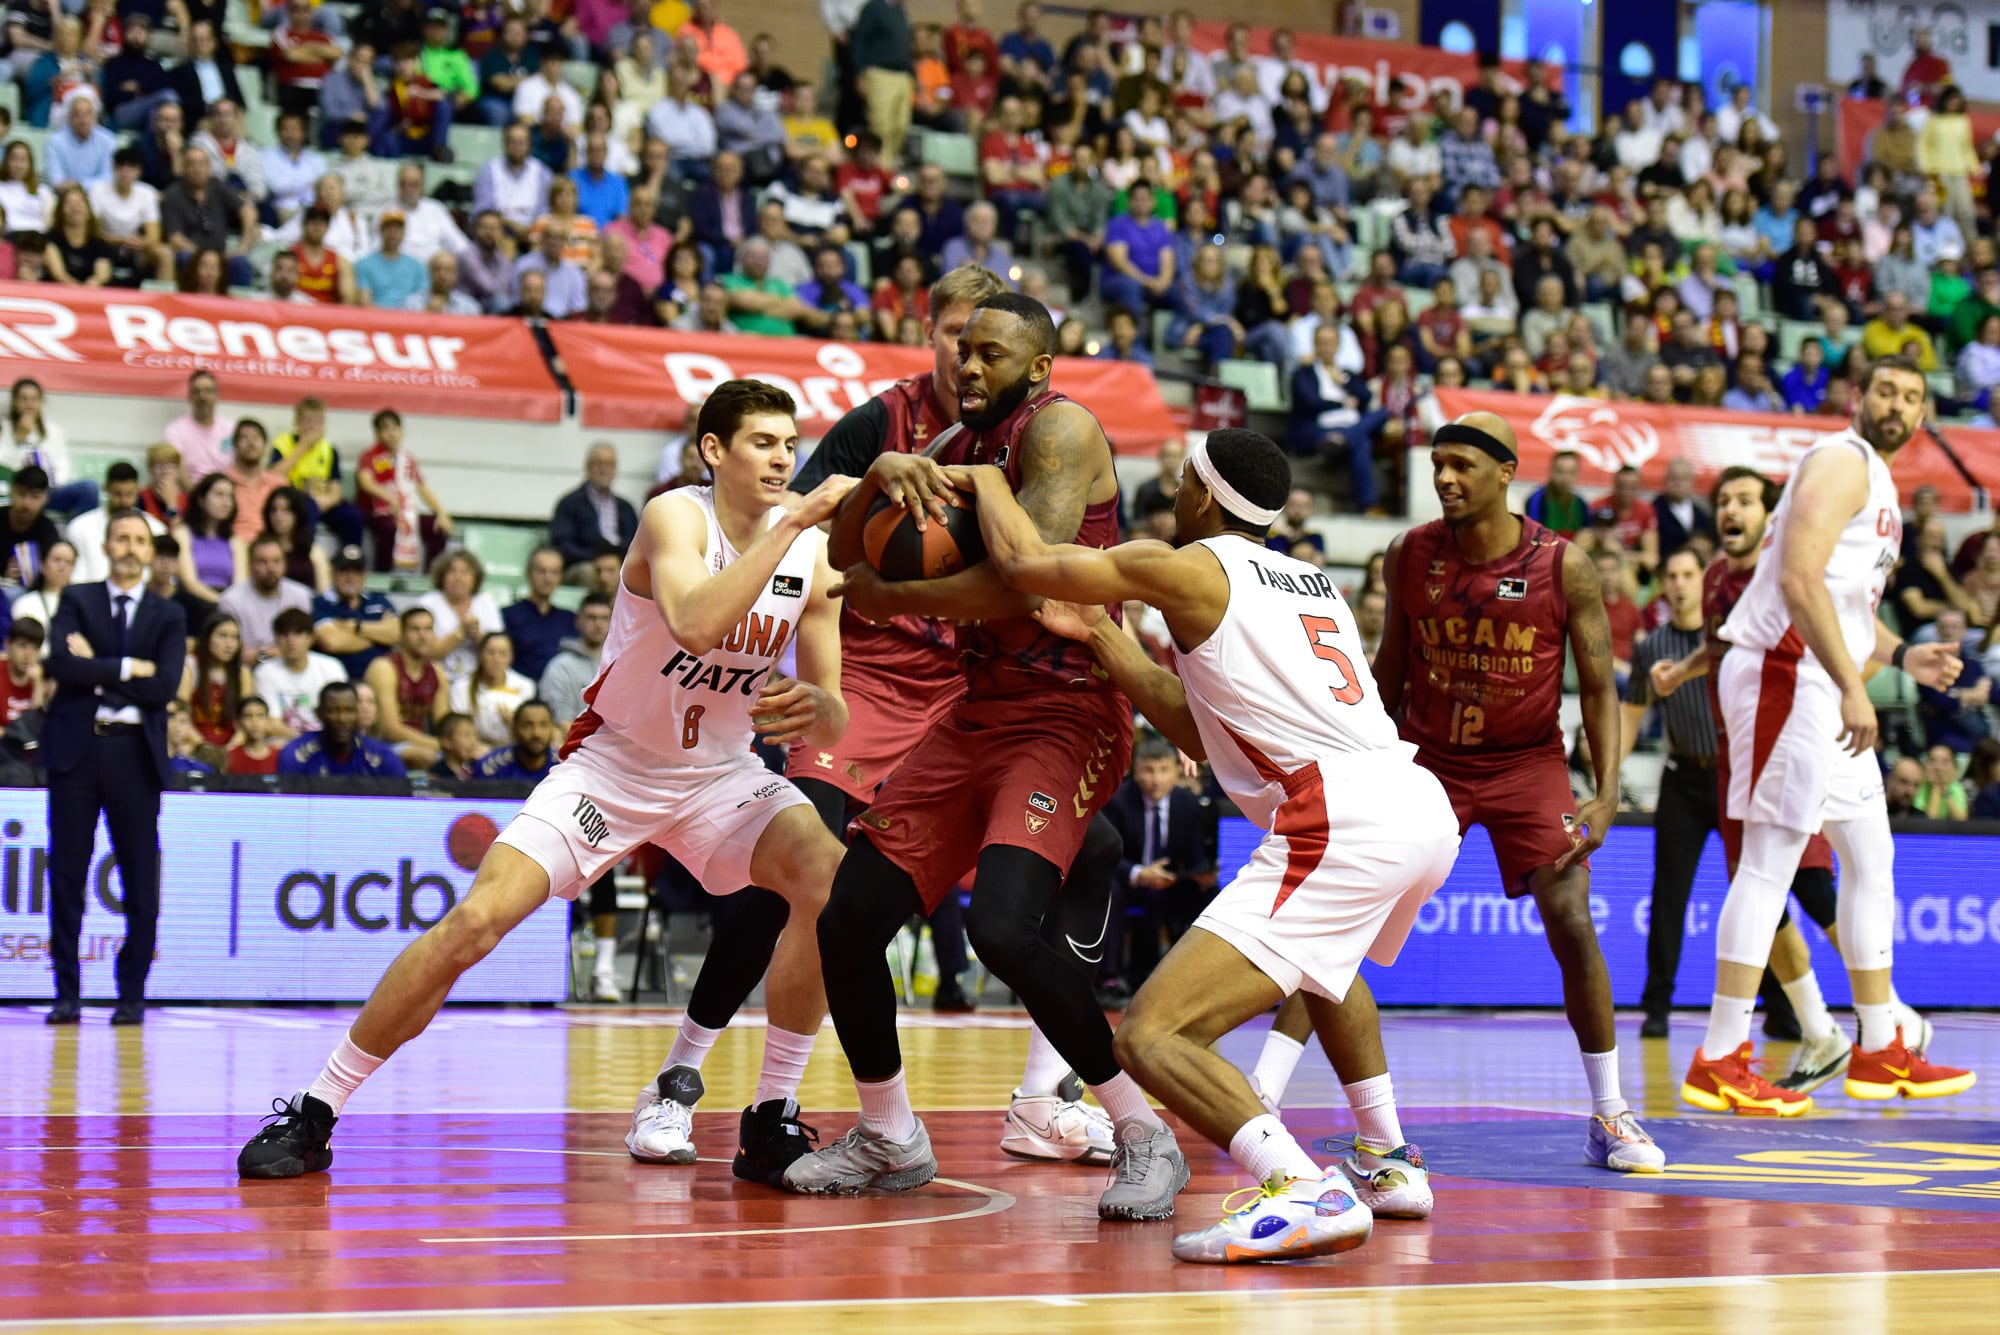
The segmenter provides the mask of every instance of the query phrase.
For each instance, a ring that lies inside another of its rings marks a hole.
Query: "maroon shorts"
[[[965,691],[964,677],[956,672],[945,678],[915,679],[894,676],[865,662],[852,660],[842,663],[841,693],[849,713],[849,724],[839,743],[829,749],[798,742],[790,748],[785,772],[787,778],[825,781],[863,805],[873,802],[878,788],[925,736],[938,726]]]
[[[1727,812],[1730,777],[1726,739],[1720,736],[1715,769],[1718,787],[1717,829],[1725,852],[1727,874],[1733,880],[1740,859],[1743,834],[1743,822],[1730,817]],[[1822,834],[1815,833],[1811,837],[1799,861],[1799,869],[1835,870],[1831,846]]]
[[[1493,847],[1506,894],[1513,899],[1528,893],[1531,874],[1554,863],[1572,849],[1577,807],[1564,754],[1554,748],[1544,751],[1523,752],[1496,758],[1420,752],[1416,759],[1440,780],[1458,817],[1461,837],[1474,823],[1485,827]]]
[[[981,850],[992,845],[1017,846],[1040,855],[1066,874],[1094,817],[1125,778],[1132,750],[1131,705],[1116,691],[1083,690],[1001,698],[966,697],[922,738],[853,826],[912,878],[928,912],[974,868]]]

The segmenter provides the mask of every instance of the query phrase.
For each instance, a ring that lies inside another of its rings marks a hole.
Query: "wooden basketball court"
[[[1986,1078],[1964,1097],[1884,1109],[1825,1094],[1813,1119],[1781,1123],[1687,1114],[1672,1099],[1700,1028],[1689,1014],[1664,1044],[1623,1035],[1625,1087],[1671,1158],[1664,1177],[1617,1177],[1582,1163],[1582,1076],[1566,1026],[1548,1014],[1429,1013],[1385,1018],[1405,1127],[1436,1170],[1437,1214],[1427,1223],[1381,1221],[1363,1249],[1320,1261],[1261,1267],[1183,1266],[1167,1253],[1173,1232],[1210,1222],[1241,1176],[1222,1152],[1184,1138],[1195,1177],[1169,1224],[1101,1224],[1093,1210],[1102,1170],[1015,1162],[997,1150],[1003,1111],[1026,1047],[1025,1017],[904,1018],[912,1092],[936,1143],[942,1177],[906,1196],[794,1198],[735,1181],[726,1165],[761,1052],[761,1017],[746,1017],[709,1058],[692,1168],[635,1164],[622,1148],[633,1096],[666,1052],[677,1013],[621,1010],[451,1011],[369,1082],[340,1123],[334,1172],[290,1182],[238,1182],[232,1160],[271,1100],[311,1078],[352,1012],[183,1009],[155,1012],[143,1032],[110,1029],[94,1008],[80,1029],[49,1030],[26,1008],[0,1012],[0,1329],[442,1332],[949,1331],[1634,1331],[1993,1332],[2000,1322],[2000,1017],[1939,1015],[1935,1049]],[[1314,1141],[1351,1131],[1331,1070],[1313,1053],[1292,1086],[1286,1121]],[[808,1121],[829,1137],[851,1125],[855,1098],[829,1027],[803,1089]],[[1247,1065],[1262,1039],[1261,1025],[1227,1039],[1224,1053]]]

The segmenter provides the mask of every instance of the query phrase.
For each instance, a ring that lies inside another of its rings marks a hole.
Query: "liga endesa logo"
[[[457,901],[461,890],[446,876],[420,870],[420,858],[402,857],[392,869],[367,868],[351,874],[343,871],[294,870],[283,877],[275,891],[275,911],[279,920],[292,931],[335,930],[342,919],[363,932],[425,931],[444,917]],[[472,811],[456,818],[445,833],[444,853],[461,872],[474,873],[499,834],[493,819]]]

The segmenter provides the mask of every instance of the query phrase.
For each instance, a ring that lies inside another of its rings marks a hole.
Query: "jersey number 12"
[[[1324,638],[1338,633],[1337,623],[1332,618],[1302,613],[1300,618],[1313,652],[1319,659],[1332,663],[1342,678],[1341,683],[1330,688],[1335,699],[1341,703],[1350,705],[1362,702],[1365,692],[1351,659],[1340,649]]]

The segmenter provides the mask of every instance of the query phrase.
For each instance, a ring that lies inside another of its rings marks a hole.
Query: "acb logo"
[[[366,932],[425,930],[439,922],[457,902],[458,890],[449,879],[437,874],[418,874],[414,858],[401,858],[394,874],[372,868],[344,880],[338,873],[301,870],[290,872],[277,887],[275,908],[280,921],[294,931],[333,930],[342,915],[355,927]],[[468,813],[455,820],[446,835],[446,851],[455,865],[473,872],[499,832],[484,814]]]

